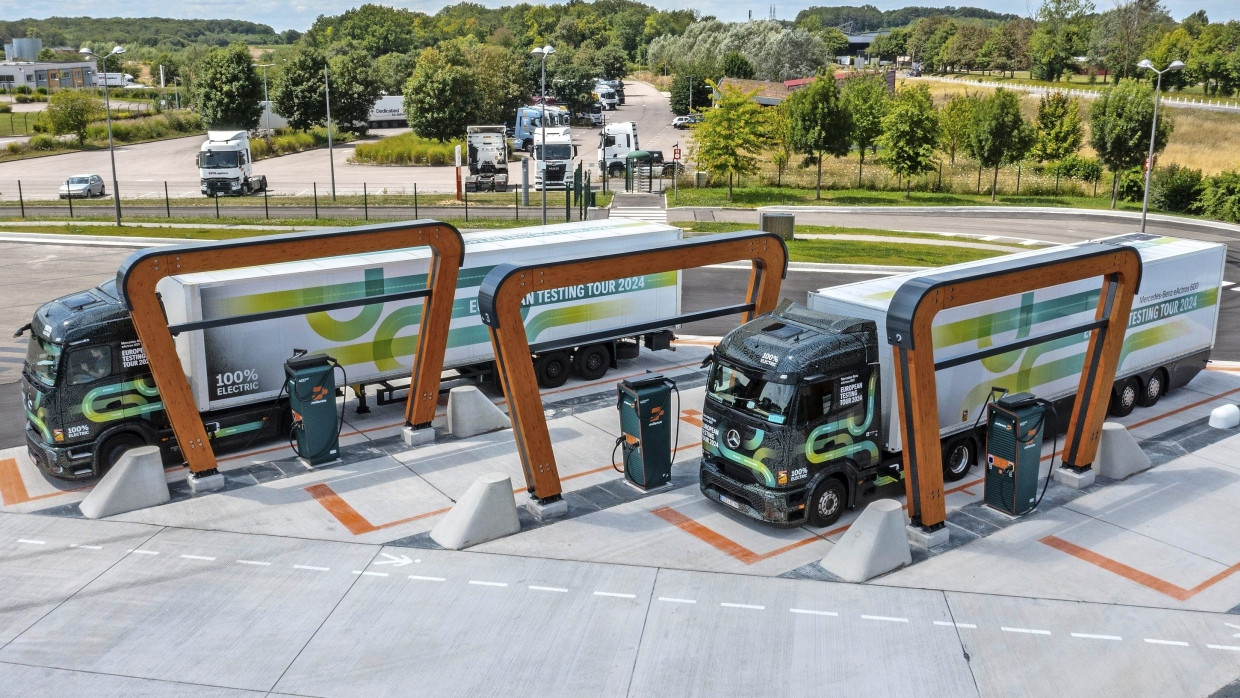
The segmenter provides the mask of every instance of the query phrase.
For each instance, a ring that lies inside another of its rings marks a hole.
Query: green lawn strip
[[[726,187],[682,188],[677,197],[668,197],[668,207],[712,207],[755,208],[765,206],[798,205],[851,206],[962,206],[997,205],[1109,209],[1110,197],[1026,196],[1000,195],[992,202],[988,193],[983,195],[947,193],[912,192],[907,200],[903,192],[863,190],[823,190],[821,199],[815,199],[815,190],[785,187],[755,187],[734,189],[732,199],[728,200]],[[1117,205],[1119,210],[1140,210],[1140,202],[1121,202]]]
[[[898,231],[871,228],[855,227],[810,225],[796,224],[795,229],[796,234],[809,235],[858,235],[940,240],[949,241],[971,242],[975,239],[965,236],[951,236],[942,234]],[[757,229],[756,225],[747,223],[721,222],[677,221],[672,223],[687,232],[700,233],[718,233]]]
[[[987,258],[1004,254],[1001,252],[962,247],[842,240],[815,239],[811,240],[792,240],[787,243],[790,260],[794,262],[811,262],[841,264],[859,264],[893,266],[913,266],[924,267],[941,266]]]
[[[190,220],[177,220],[178,224],[199,223],[202,228],[97,225],[83,225],[71,224],[30,226],[17,222],[0,222],[0,232],[19,232],[58,235],[78,235],[108,237],[142,237],[195,240],[200,239],[232,239],[289,233],[288,228],[321,228],[356,227],[367,223],[357,219],[283,220],[271,223],[282,228],[269,230],[246,228],[214,227],[217,222],[212,218],[210,223]],[[439,219],[462,230],[481,229],[505,229],[538,225],[538,221],[527,219],[517,221],[510,219],[454,219]],[[219,225],[257,225],[262,223],[249,219],[233,219],[220,221]],[[392,222],[372,220],[368,223]],[[129,219],[131,223],[144,221]],[[153,222],[167,222],[163,219]]]
[[[343,207],[359,208],[368,207],[407,207],[412,211],[414,204],[414,194],[385,194],[379,193],[338,195],[333,202],[328,189],[320,188],[317,201],[320,208]],[[513,210],[518,200],[513,193],[483,193],[469,195],[469,206],[505,207]],[[465,201],[457,201],[453,193],[418,193],[417,207],[457,207],[464,211]],[[270,208],[311,206],[315,204],[314,196],[269,196],[265,204]],[[166,201],[171,208],[206,208],[214,210],[215,202],[212,197],[195,197],[190,198],[178,197]],[[246,206],[260,210],[264,207],[264,197],[260,194],[239,197],[220,197],[220,207]],[[112,209],[114,205],[109,198],[96,199],[74,199],[74,210],[95,208]],[[562,213],[565,203],[564,192],[548,192],[547,204],[549,218],[558,210]],[[161,206],[165,204],[165,198],[129,199],[122,197],[122,206]],[[63,205],[68,211],[68,203],[62,200],[25,200],[27,206]],[[541,194],[531,192],[530,204],[520,203],[521,210],[541,209]],[[597,207],[607,207],[614,195],[610,193],[596,192]],[[0,208],[17,208],[20,202],[16,201],[0,202]]]

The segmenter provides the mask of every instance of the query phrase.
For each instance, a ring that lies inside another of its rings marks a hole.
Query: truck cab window
[[[831,380],[823,380],[804,385],[801,389],[801,409],[805,423],[811,424],[820,420],[831,413],[835,394],[835,383]]]
[[[38,336],[34,336],[28,346],[26,361],[26,365],[38,380],[49,387],[55,385],[59,371],[62,349],[60,345],[45,341]]]
[[[709,392],[710,396],[737,409],[773,423],[784,423],[792,405],[796,389],[795,385],[767,381],[757,375],[720,363],[714,369]]]
[[[109,376],[112,371],[112,361],[111,348],[107,346],[96,346],[73,351],[69,356],[68,365],[70,373],[70,385],[89,383]]]

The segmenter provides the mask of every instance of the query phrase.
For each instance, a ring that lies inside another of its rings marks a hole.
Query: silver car
[[[87,198],[95,196],[103,196],[105,192],[104,182],[98,174],[83,174],[70,177],[59,189],[59,198],[63,199],[70,198]]]

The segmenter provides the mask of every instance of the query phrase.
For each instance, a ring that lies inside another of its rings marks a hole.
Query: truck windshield
[[[48,386],[55,385],[58,374],[62,349],[60,345],[47,342],[37,336],[33,336],[29,342],[26,363],[35,377]]]
[[[238,153],[235,151],[207,151],[199,154],[199,165],[203,168],[230,168],[238,166]]]
[[[759,376],[718,362],[713,370],[709,390],[710,396],[737,409],[750,412],[762,418],[775,423],[784,423],[789,413],[796,390],[796,385],[766,381]]]
[[[542,160],[566,160],[571,159],[572,155],[571,145],[565,144],[549,144],[545,146],[540,145],[535,147],[535,159]],[[543,153],[544,147],[546,151],[546,155],[544,158]]]

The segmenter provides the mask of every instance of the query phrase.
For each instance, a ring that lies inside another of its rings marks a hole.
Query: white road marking
[[[1221,287],[1226,288],[1231,286],[1234,285],[1234,282],[1226,281],[1222,281],[1221,283]]]
[[[413,580],[426,581],[442,582],[446,581],[446,578],[429,576],[409,575],[409,579]]]
[[[134,549],[129,552],[135,554],[152,555],[156,555],[161,554],[157,551],[146,550],[140,549]]]
[[[264,561],[240,560],[236,560],[237,563],[240,564],[260,566],[270,566],[272,563]]]
[[[509,585],[503,582],[494,582],[474,580],[469,580],[468,584],[475,585],[495,587],[506,587]]]
[[[1070,634],[1072,637],[1084,639],[1109,640],[1112,641],[1122,641],[1122,637],[1111,635],[1105,635],[1071,632]]]
[[[1039,241],[1035,240],[1026,239],[1019,242],[1019,244],[1027,246],[1037,245],[1040,244]]]
[[[790,608],[789,611],[796,614],[814,615],[823,616],[838,617],[838,613],[830,611],[823,611],[795,608]]]
[[[592,593],[596,596],[619,598],[634,599],[636,595],[632,594],[598,591],[595,591]]]
[[[1240,651],[1240,646],[1221,645],[1207,644],[1206,647],[1212,649],[1223,650],[1236,651]]]
[[[974,624],[964,623],[958,623],[946,621],[937,621],[933,621],[934,625],[952,627],[964,629],[975,629],[978,627]]]
[[[25,539],[18,539],[17,542],[19,543],[37,545],[45,545],[46,541],[39,540]]]
[[[193,555],[183,554],[179,556],[184,559],[196,560],[207,561],[214,561],[218,558],[213,557]]]
[[[1144,642],[1152,644],[1175,646],[1181,646],[1186,647],[1190,646],[1188,642],[1156,639],[1148,638],[1144,638]]]
[[[1000,629],[1005,632],[1042,635],[1051,635],[1051,632],[1046,630],[1009,627],[1003,626]]]
[[[901,617],[874,616],[872,615],[861,615],[862,619],[879,621],[908,623],[910,619]]]
[[[294,565],[293,568],[296,569],[315,571],[330,571],[330,568],[325,567],[321,567],[302,565]]]
[[[988,241],[993,241],[999,239],[998,236],[989,235],[985,236],[981,236],[977,239],[984,241],[990,242]]]
[[[720,602],[720,607],[756,610],[765,610],[765,606],[761,605],[744,604],[724,602]]]
[[[70,544],[70,548],[75,548],[95,550],[101,550],[103,546],[93,545],[86,545]]]
[[[389,573],[369,571],[354,570],[352,574],[358,575],[369,576],[388,577]]]
[[[567,593],[569,589],[565,588],[553,587],[530,585],[529,584],[528,589],[537,591],[541,591],[563,593]]]
[[[694,604],[698,603],[693,599],[686,599],[671,597],[658,597],[658,601],[673,603]]]

